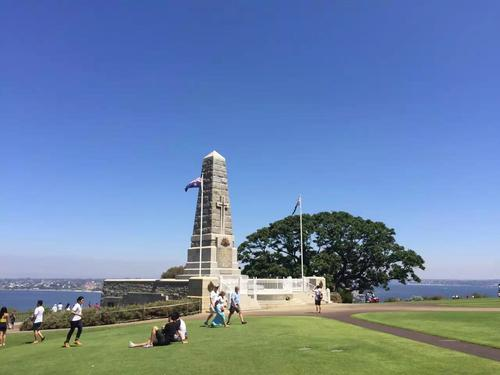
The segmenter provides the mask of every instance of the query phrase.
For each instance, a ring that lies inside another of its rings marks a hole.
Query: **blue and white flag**
[[[299,206],[300,204],[301,206],[301,199],[300,195],[297,199],[297,201],[293,211],[291,215],[293,216],[294,215],[296,211]]]
[[[186,192],[191,188],[200,187],[202,183],[202,177],[198,177],[187,184],[185,188],[185,192]]]

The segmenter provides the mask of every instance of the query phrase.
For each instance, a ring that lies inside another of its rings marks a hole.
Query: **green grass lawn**
[[[500,313],[496,312],[444,312],[390,312],[378,313],[380,312],[356,314],[355,317],[392,326],[400,327],[444,337],[475,343],[496,347],[500,347]]]
[[[500,363],[403,339],[326,319],[311,317],[250,317],[248,325],[235,324],[228,328],[211,329],[200,327],[200,321],[187,321],[190,343],[145,349],[127,349],[128,340],[140,341],[148,335],[151,324],[85,329],[81,339],[85,346],[62,349],[65,332],[46,332],[47,341],[37,345],[26,344],[32,337],[26,333],[8,335],[8,346],[0,350],[0,366],[2,374],[14,375],[21,374],[206,374],[213,373],[219,375],[232,374],[374,374],[500,374]]]
[[[495,307],[500,308],[500,298],[479,298],[473,299],[463,299],[453,300],[449,299],[437,300],[430,300],[415,302],[409,302],[415,304],[434,304],[439,306],[462,307]]]

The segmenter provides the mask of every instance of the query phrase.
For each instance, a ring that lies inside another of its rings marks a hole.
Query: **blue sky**
[[[200,172],[202,158],[214,148],[227,158],[236,239],[239,244],[249,233],[289,214],[299,193],[303,195],[305,213],[339,209],[384,223],[396,229],[398,242],[421,253],[427,263],[426,278],[499,278],[500,257],[500,128],[500,50],[498,46],[500,4],[495,1],[384,2],[346,1],[117,2],[3,1],[0,17],[0,247],[3,256],[1,276],[9,277],[155,277],[170,265],[184,264],[194,216],[196,192],[184,193],[183,186]]]

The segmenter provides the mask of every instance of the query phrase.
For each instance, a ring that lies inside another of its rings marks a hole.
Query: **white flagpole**
[[[199,255],[199,277],[201,277],[202,259],[202,246],[203,226],[203,192],[204,194],[203,188],[204,182],[203,173],[201,176],[201,187],[200,185],[201,190],[200,209],[200,234]]]
[[[303,249],[303,236],[302,217],[302,202],[301,195],[299,195],[299,206],[300,212],[299,210],[300,216],[300,241],[301,261],[301,273],[303,286],[303,290],[305,290],[304,279],[304,268]]]

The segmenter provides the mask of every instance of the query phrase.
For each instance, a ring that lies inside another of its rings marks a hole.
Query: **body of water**
[[[375,288],[376,295],[383,301],[389,298],[393,298],[408,299],[414,296],[430,297],[435,296],[440,296],[447,298],[457,295],[463,298],[470,297],[474,293],[479,293],[491,297],[497,297],[499,280],[459,280],[455,281],[447,280],[441,280],[431,281],[425,280],[419,284],[409,284],[405,285],[398,283],[390,283],[390,289],[387,291],[381,288]]]
[[[479,293],[491,297],[497,297],[499,280],[425,280],[421,283],[404,285],[399,283],[390,283],[390,289],[387,291],[380,288],[375,289],[376,295],[383,301],[389,298],[399,298],[403,300],[408,299],[414,296],[430,297],[435,296],[441,296],[445,298],[450,298],[455,295],[459,295],[462,298],[470,297],[473,293]],[[72,305],[76,302],[76,298],[81,295],[85,298],[85,305],[99,303],[101,298],[101,292],[65,291],[29,290],[0,290],[0,306],[4,306],[19,311],[25,311],[34,309],[37,300],[43,300],[45,307],[49,308],[60,302],[65,306],[68,302]]]
[[[101,292],[75,291],[68,291],[30,290],[0,290],[0,306],[6,306],[10,309],[14,309],[22,312],[34,309],[38,300],[43,300],[44,305],[46,308],[50,308],[55,304],[62,303],[64,307],[68,302],[73,306],[78,296],[83,296],[85,300],[85,306],[88,306],[89,303],[93,305],[96,303],[100,303],[101,296]]]

